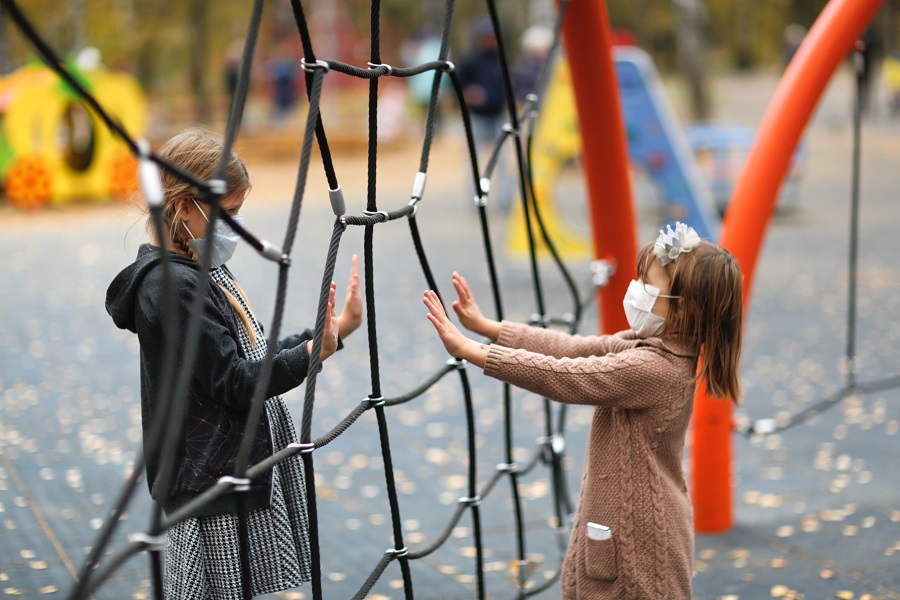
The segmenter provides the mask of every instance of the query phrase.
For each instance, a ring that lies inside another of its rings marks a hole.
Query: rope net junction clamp
[[[448,61],[444,61],[444,65],[443,68],[447,74],[455,72],[456,68],[454,63],[452,61],[446,60]]]
[[[342,190],[340,185],[335,189],[330,189],[329,187],[328,193],[333,212],[337,216],[339,217],[345,214],[346,210],[345,202]]]
[[[563,453],[566,445],[565,438],[559,434],[554,434],[550,436],[544,436],[537,438],[537,444],[541,446],[547,446],[554,454],[559,455]]]
[[[458,369],[465,369],[469,362],[464,359],[454,358],[449,358],[446,363],[447,365],[454,366]]]
[[[508,134],[516,137],[520,137],[520,129],[516,128],[510,123],[503,123],[502,130]]]
[[[458,498],[458,503],[469,506],[479,506],[482,499],[480,495],[477,495],[473,497],[462,497]]]
[[[487,205],[488,196],[491,186],[491,180],[487,177],[483,177],[479,180],[480,194],[475,196],[473,199],[475,206],[479,207],[483,207]]]
[[[227,189],[227,185],[225,180],[221,179],[210,179],[208,182],[210,192],[216,195],[221,196],[225,196]]]
[[[224,484],[229,485],[234,487],[234,491],[241,492],[249,491],[251,481],[247,478],[238,478],[231,476],[224,476],[219,478],[218,482]]]
[[[518,463],[512,462],[514,463],[500,463],[496,465],[497,471],[508,473],[519,473],[519,468]]]
[[[310,73],[317,69],[323,69],[327,73],[330,69],[330,68],[327,62],[323,60],[317,60],[313,62],[308,62],[305,58],[301,58],[301,68],[305,71]]]
[[[418,201],[422,199],[426,182],[427,174],[424,172],[420,171],[416,173],[413,184],[411,194],[411,200]]]
[[[369,408],[372,408],[380,406],[384,406],[385,400],[383,396],[379,396],[374,398],[370,397],[365,398],[364,401],[368,402]]]
[[[315,444],[311,442],[307,443],[292,442],[285,447],[290,448],[294,448],[299,449],[299,454],[307,454],[313,452],[316,448]]]
[[[163,548],[166,542],[167,538],[166,534],[153,535],[143,532],[134,532],[127,536],[128,541],[133,543],[142,545],[149,549],[158,550]]]
[[[277,263],[287,266],[291,265],[291,258],[278,247],[265,240],[259,240],[262,246],[258,253],[263,256],[263,257]]]
[[[615,274],[617,268],[617,264],[615,260],[600,259],[590,262],[590,269],[592,273],[592,284],[598,288],[604,288],[609,282],[611,276]]]
[[[392,75],[393,68],[389,65],[385,63],[379,63],[381,64],[371,62],[367,62],[369,69],[374,70],[378,69],[382,67],[388,69],[385,75],[390,76]]]
[[[549,327],[552,323],[552,318],[548,315],[541,315],[537,313],[533,313],[530,317],[529,324],[534,325],[540,325],[544,327]]]
[[[384,215],[384,222],[390,221],[390,217],[388,212],[384,210],[373,211],[365,210],[363,212],[364,216],[369,216],[373,217],[379,215]]]
[[[144,198],[148,206],[152,208],[162,206],[164,202],[164,195],[162,187],[161,176],[158,166],[150,159],[150,146],[148,141],[144,137],[137,142],[139,153],[139,169],[138,173],[141,187]]]
[[[391,548],[385,551],[385,555],[387,555],[393,558],[398,558],[406,556],[409,552],[407,547],[400,548],[402,549],[397,549]]]

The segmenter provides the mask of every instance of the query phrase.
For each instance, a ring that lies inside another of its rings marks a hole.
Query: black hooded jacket
[[[107,291],[106,308],[118,327],[137,333],[140,344],[141,397],[147,477],[152,497],[169,513],[185,504],[215,484],[220,477],[232,474],[255,386],[262,370],[262,361],[249,360],[241,348],[239,332],[243,325],[221,288],[211,279],[206,286],[196,358],[192,371],[182,422],[174,414],[169,417],[166,434],[177,431],[176,465],[169,490],[159,489],[160,457],[148,437],[155,406],[159,400],[165,344],[163,324],[163,283],[162,250],[146,243],[140,247],[135,261],[116,276]],[[283,393],[300,385],[307,375],[309,360],[305,342],[313,337],[309,329],[279,341],[266,397]],[[182,355],[193,292],[199,279],[201,265],[186,257],[169,251],[178,344],[176,370],[186,358]],[[250,461],[251,466],[272,454],[266,411],[262,409]],[[268,473],[253,481],[245,497],[251,509],[268,507],[270,501],[271,479]],[[198,516],[236,513],[235,494],[226,494],[206,507]]]

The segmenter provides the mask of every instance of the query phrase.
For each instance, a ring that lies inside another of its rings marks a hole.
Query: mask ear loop
[[[675,299],[680,299],[682,296],[674,295],[670,295],[658,293],[654,296],[658,298]],[[640,280],[641,285],[646,292],[651,295],[655,295],[650,293],[650,292],[647,288],[647,283],[642,280]],[[651,286],[652,287],[656,288],[655,286]]]

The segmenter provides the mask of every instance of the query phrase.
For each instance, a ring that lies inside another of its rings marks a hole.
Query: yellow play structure
[[[561,174],[568,166],[578,161],[581,155],[581,141],[570,71],[564,60],[559,60],[553,69],[550,82],[546,89],[541,116],[535,125],[530,168],[532,172],[535,198],[544,226],[560,254],[564,256],[587,256],[590,250],[590,241],[585,234],[574,231],[566,225],[559,212],[560,199],[556,198],[555,188]],[[517,201],[510,212],[506,250],[514,254],[525,254],[528,250],[527,232],[522,213],[521,201]],[[546,249],[536,224],[533,224],[534,239],[538,250],[543,253]]]
[[[81,103],[73,90],[45,66],[27,65],[0,79],[0,176],[7,201],[18,208],[29,209],[62,204],[76,199],[105,202],[111,199],[126,197],[135,189],[137,182],[136,162],[123,142],[115,137],[87,106]],[[74,75],[123,126],[134,137],[142,136],[146,125],[147,109],[146,97],[134,77],[125,73],[111,71],[101,66],[97,50],[85,49],[69,67]]]

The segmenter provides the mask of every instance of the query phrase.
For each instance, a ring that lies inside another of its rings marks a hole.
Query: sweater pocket
[[[602,525],[588,522],[581,534],[581,545],[585,574],[592,579],[610,582],[615,580],[617,576],[617,542],[612,530]]]

